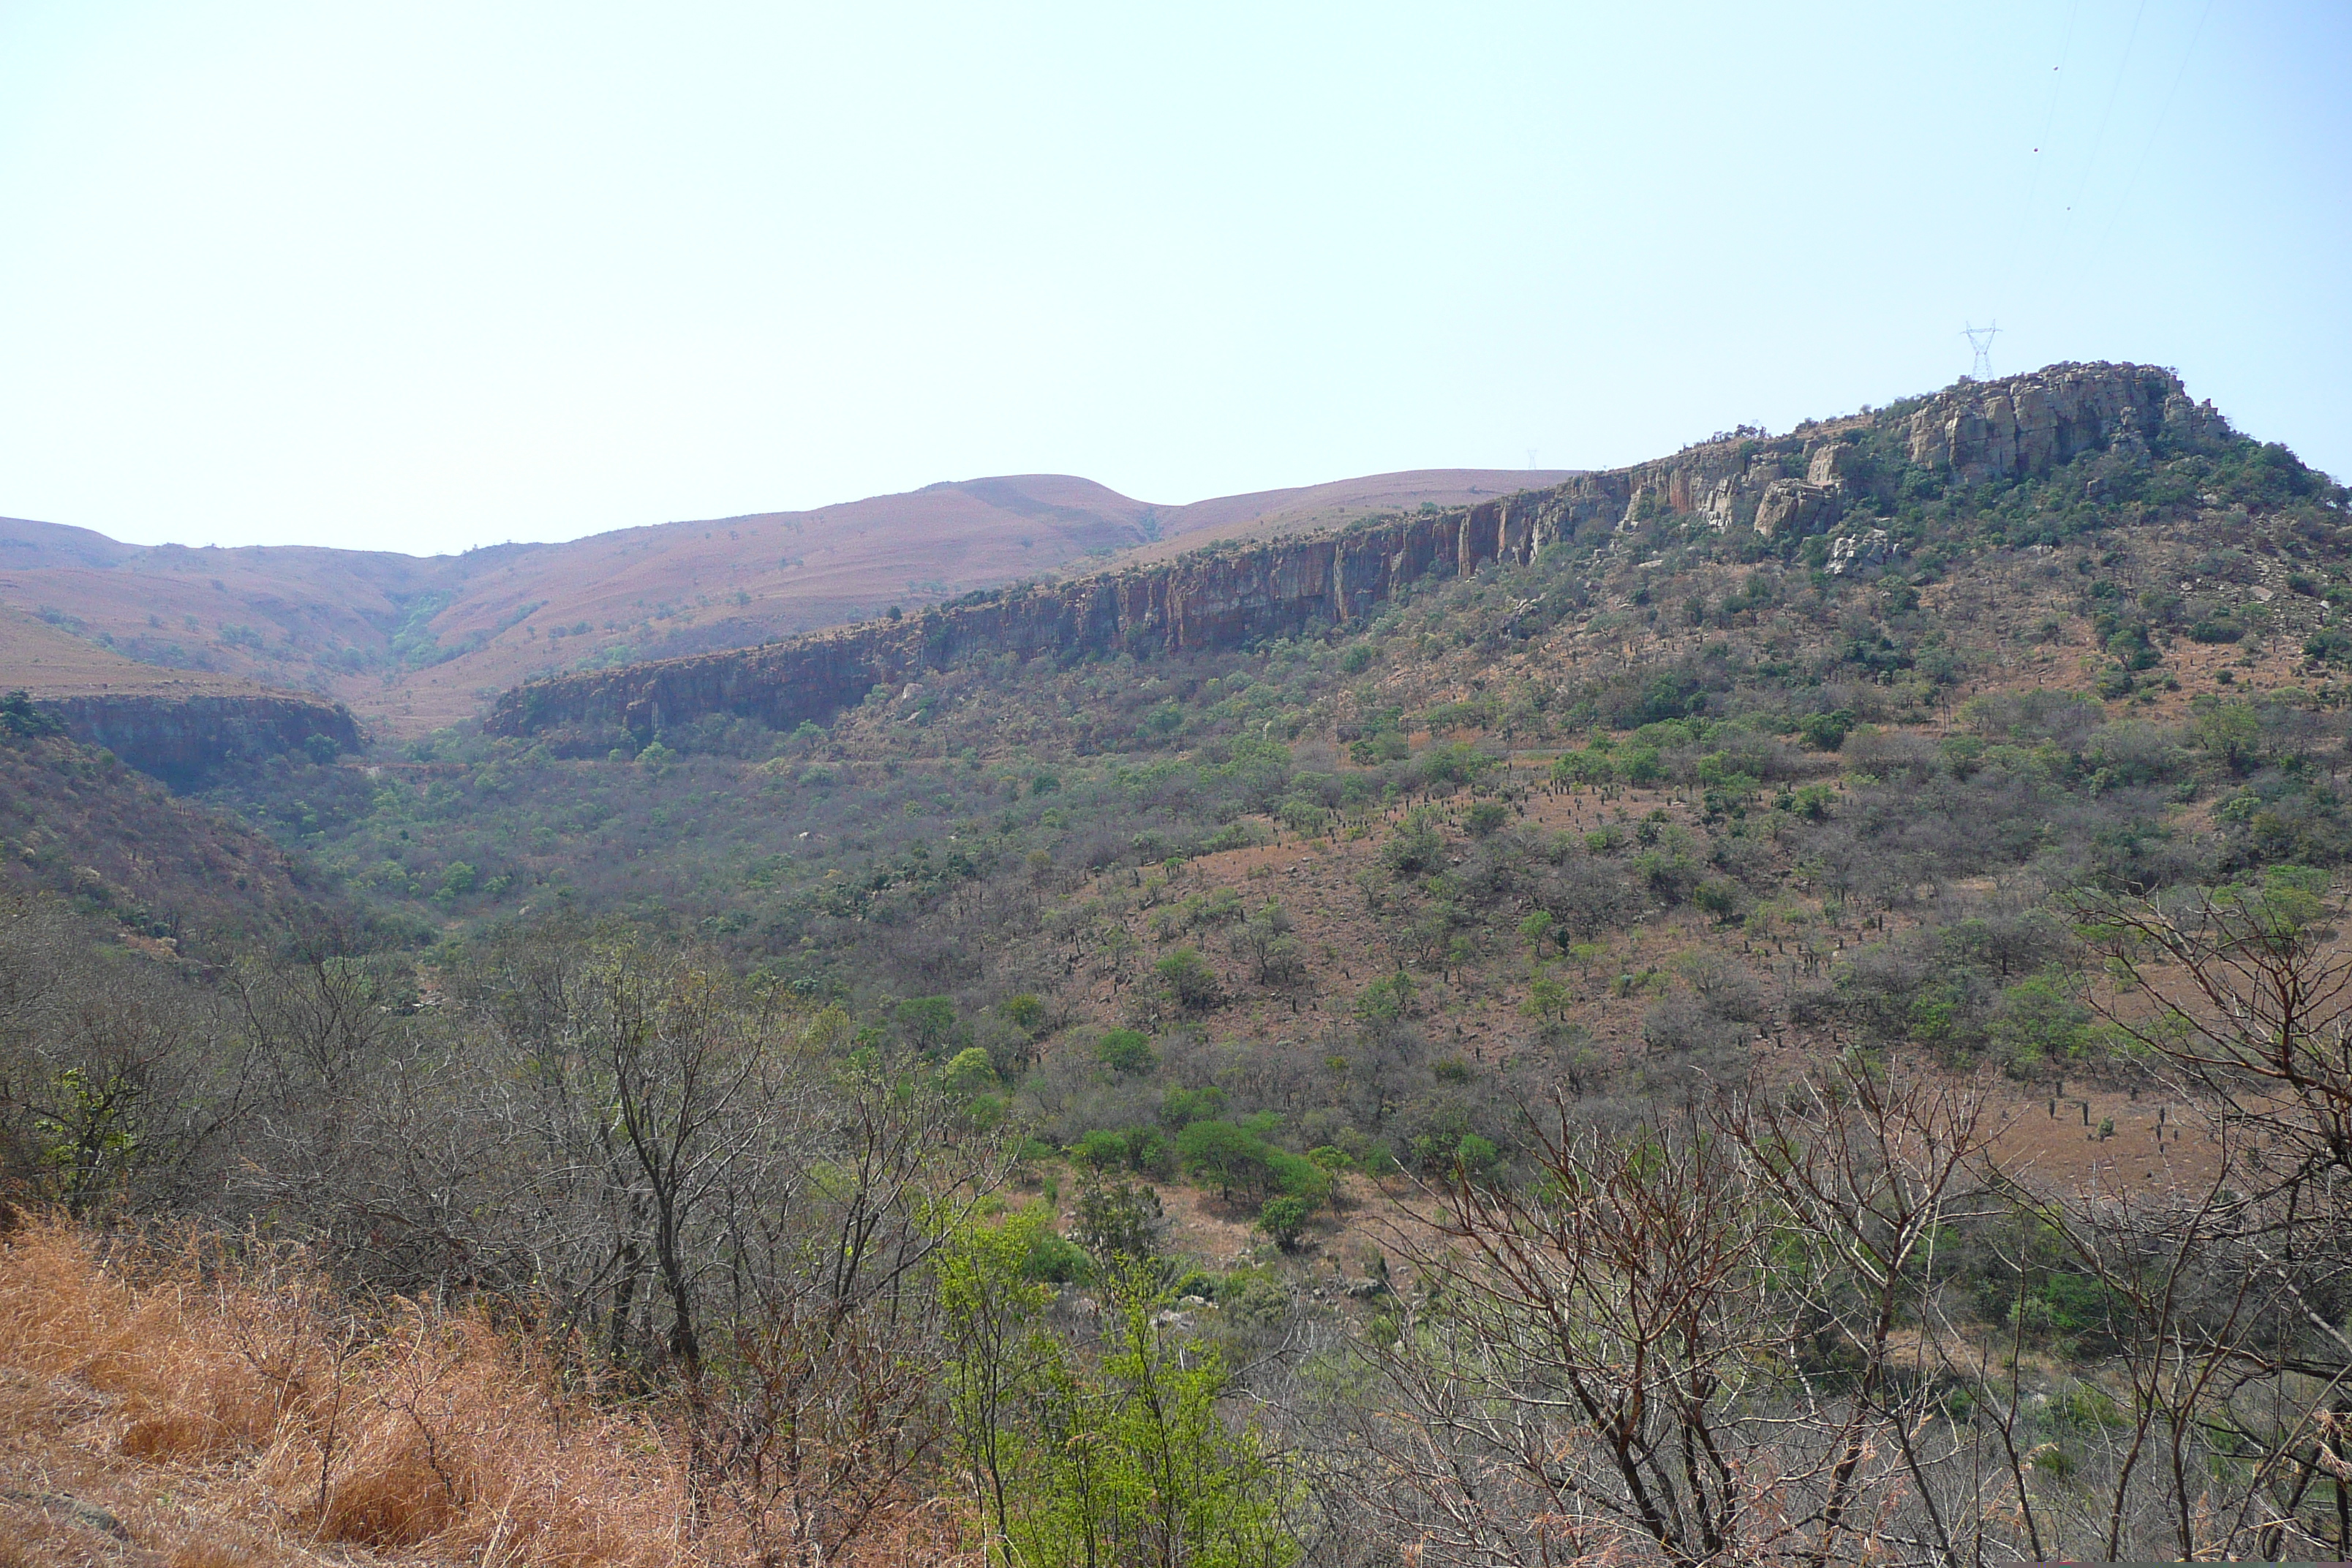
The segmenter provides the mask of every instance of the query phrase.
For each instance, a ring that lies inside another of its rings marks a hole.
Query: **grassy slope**
[[[293,1250],[143,1247],[44,1223],[26,1223],[0,1237],[0,1568],[84,1563],[158,1568],[274,1568],[322,1563],[527,1562],[611,1568],[721,1561],[732,1542],[713,1542],[708,1557],[682,1542],[683,1468],[656,1424],[565,1391],[483,1321],[405,1304],[361,1316]]]

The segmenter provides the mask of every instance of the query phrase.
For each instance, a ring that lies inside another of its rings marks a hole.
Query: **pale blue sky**
[[[1789,423],[1941,385],[1969,367],[1962,321],[1998,319],[1997,373],[2075,357],[2168,363],[2247,430],[2352,476],[2352,7],[2240,0],[1978,0],[1964,5],[923,6],[0,0],[0,510],[147,541],[334,543],[424,552],[849,499],[978,474],[1067,470],[1160,502],[1412,467],[1622,464],[1740,422]]]

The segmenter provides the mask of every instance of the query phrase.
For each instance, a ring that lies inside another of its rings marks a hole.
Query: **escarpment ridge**
[[[362,742],[353,716],[343,705],[311,692],[287,690],[209,672],[166,668],[141,663],[0,605],[0,691],[21,690],[30,707],[54,717],[73,739],[110,750],[126,764],[174,784],[190,783],[225,763],[258,760],[287,752],[355,751]]]
[[[190,783],[223,764],[304,750],[327,756],[360,749],[361,738],[352,717],[344,706],[306,694],[273,692],[176,695],[152,693],[74,694],[35,700],[34,707],[55,713],[74,739],[110,750],[128,765],[172,784]]]
[[[880,620],[745,649],[648,662],[527,682],[502,694],[486,721],[491,733],[547,736],[570,749],[603,749],[710,714],[734,714],[782,728],[826,720],[871,692],[977,657],[1180,652],[1325,631],[1363,616],[1416,580],[1467,574],[1492,561],[1526,562],[1559,542],[1612,534],[1658,517],[1688,516],[1717,530],[1749,529],[1767,538],[1828,533],[1848,525],[1827,556],[1832,572],[1872,563],[1895,548],[1872,527],[1912,469],[1962,486],[2042,473],[2092,449],[2147,453],[2157,433],[2219,425],[2210,405],[2193,405],[2173,372],[2135,364],[2063,364],[1991,383],[1968,383],[1885,410],[1803,426],[1778,438],[1746,432],[1695,445],[1673,456],[1474,505],[1373,521],[1323,533],[1195,552],[1171,561],[1055,583],[982,592],[902,620]]]

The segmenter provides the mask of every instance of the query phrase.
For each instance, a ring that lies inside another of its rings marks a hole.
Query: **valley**
[[[0,1258],[26,1424],[163,1542],[142,1487],[174,1475],[242,1540],[469,1553],[524,1518],[550,1563],[732,1562],[801,1530],[792,1560],[897,1562],[957,1549],[1057,1564],[1181,1519],[1191,1561],[1258,1564],[1598,1561],[1976,1561],[2333,1551],[2342,1496],[2325,1464],[2352,1260],[2345,1189],[2352,847],[2352,494],[2147,365],[2074,363],[1571,475],[1407,475],[1155,514],[1077,480],[988,481],[794,519],[741,519],[436,563],[255,555],[242,578],[53,532],[9,582],[57,613],[9,618],[0,851],[0,1158],[30,1216]],[[121,763],[76,700],[256,700],[245,663],[181,673],[100,643],[101,587],[168,574],[154,605],[291,591],[297,565],[346,595],[306,621],[320,637],[449,595],[425,625],[449,660],[327,679],[359,727],[217,751],[163,786]],[[181,1316],[187,1363],[246,1389],[236,1344],[277,1346],[282,1394],[217,1411],[155,1351],[72,1352],[44,1291],[90,1301],[92,1325],[147,1321],[201,1278],[233,1281]],[[93,1263],[110,1226],[169,1219],[225,1251],[123,1248],[119,1278]],[[845,558],[785,592],[787,521]],[[594,1494],[638,1523],[603,1544],[562,1497]],[[339,1458],[325,1412],[364,1411],[365,1447]],[[971,526],[969,576],[908,552],[958,537]]]

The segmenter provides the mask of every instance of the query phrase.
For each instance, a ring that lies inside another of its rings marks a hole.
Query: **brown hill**
[[[1439,469],[1383,474],[1291,489],[1259,492],[1200,501],[1166,515],[1161,539],[1135,552],[1134,561],[1161,560],[1207,544],[1277,537],[1334,526],[1374,514],[1472,505],[1521,491],[1555,486],[1575,476],[1578,470]]]
[[[127,545],[84,529],[0,519],[0,603],[34,615],[55,638],[79,648],[89,679],[110,685],[126,664],[171,669],[197,683],[239,680],[311,690],[343,701],[377,733],[410,736],[469,717],[495,692],[533,675],[747,645],[1022,578],[1051,576],[1164,540],[1205,541],[1330,522],[1374,511],[1464,504],[1560,475],[1452,469],[1384,475],[1160,508],[1071,476],[1029,475],[973,479],[829,507],[629,529],[560,544],[508,544],[441,558],[306,547],[202,548]],[[29,686],[71,658],[0,633],[0,687]]]
[[[0,604],[0,689],[25,690],[37,700],[48,700],[107,694],[184,696],[208,695],[258,695],[268,689],[258,683],[208,670],[174,668],[139,661],[28,613]]]

